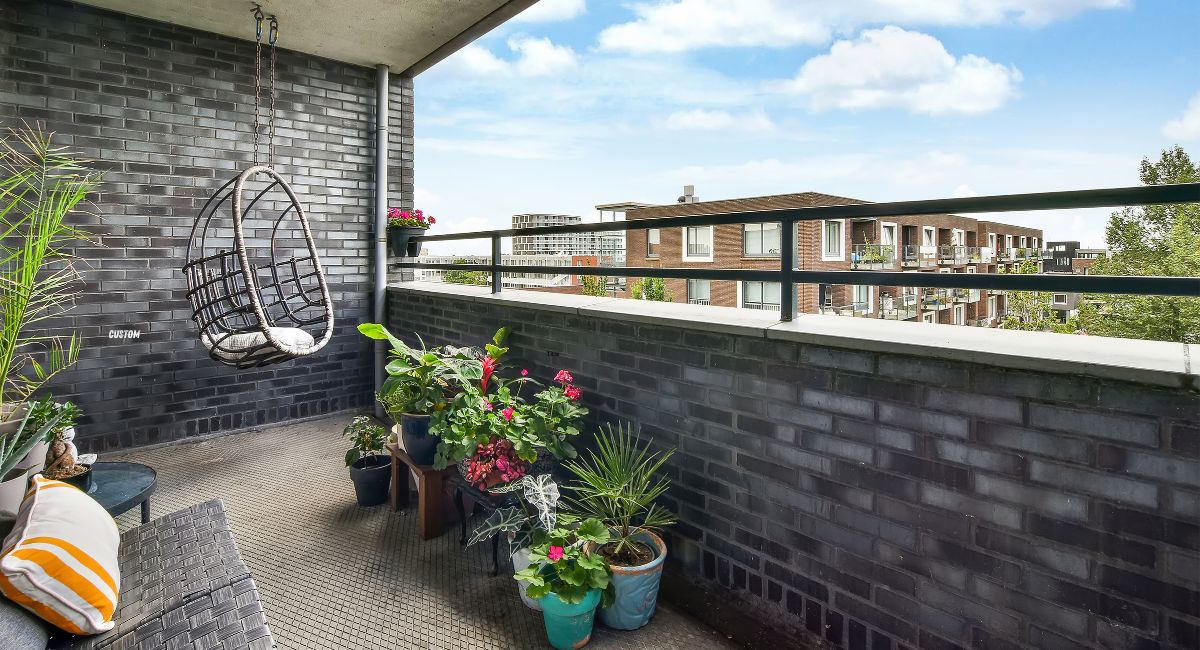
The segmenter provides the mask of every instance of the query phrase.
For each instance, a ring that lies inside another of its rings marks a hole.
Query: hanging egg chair
[[[187,296],[193,307],[192,317],[199,329],[199,339],[213,360],[238,368],[258,367],[299,358],[317,352],[327,344],[333,333],[334,318],[330,294],[313,237],[299,200],[281,175],[267,164],[258,164],[259,88],[261,64],[262,12],[257,11],[259,43],[256,53],[255,164],[219,188],[203,206],[193,224],[183,271],[187,280]],[[271,111],[273,115],[276,22],[271,17]],[[271,157],[272,118],[268,135],[268,162]]]

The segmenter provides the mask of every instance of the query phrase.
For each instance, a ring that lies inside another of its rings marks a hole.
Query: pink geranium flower
[[[577,401],[581,396],[581,390],[577,387],[573,385],[567,385],[564,390],[564,395],[573,401]]]
[[[559,370],[554,379],[555,382],[566,384],[573,382],[573,377],[569,371],[565,370]]]
[[[492,411],[494,407],[493,404],[489,401],[485,399],[483,404],[486,411]]]
[[[520,373],[522,377],[525,377],[529,375],[529,371],[526,369],[521,369]]]
[[[514,415],[514,408],[509,407],[502,410],[502,415],[506,421],[511,421]]]
[[[559,546],[550,546],[547,554],[547,558],[553,562],[556,562],[563,558],[564,552],[563,547]]]

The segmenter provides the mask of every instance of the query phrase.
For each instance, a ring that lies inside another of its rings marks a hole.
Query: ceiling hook
[[[278,22],[275,15],[271,15],[269,18],[269,43],[274,46],[278,38],[279,31],[278,26]]]
[[[264,15],[259,5],[255,4],[252,13],[256,21],[256,39],[261,41],[263,33],[262,24],[264,19]]]

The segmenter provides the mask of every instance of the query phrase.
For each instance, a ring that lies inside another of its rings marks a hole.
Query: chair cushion
[[[242,359],[241,352],[261,346],[268,343],[266,336],[260,332],[237,333],[224,338],[220,336],[215,337],[206,333],[201,336],[202,343],[210,352],[223,359],[235,361]],[[283,344],[299,348],[312,346],[315,342],[314,338],[307,332],[299,328],[279,327],[270,327],[271,335]],[[267,347],[252,354],[249,359],[261,356],[271,356],[277,352],[271,347]],[[214,346],[219,346],[214,352]]]
[[[44,623],[38,618],[6,598],[0,596],[0,648],[7,650],[45,650],[49,639],[49,633]]]
[[[0,593],[55,626],[73,634],[97,634],[113,628],[112,617],[116,607],[120,578],[118,564],[119,534],[114,520],[96,501],[70,484],[46,479],[39,474],[33,477],[34,485],[23,502],[15,526],[4,542],[4,551],[0,559]]]

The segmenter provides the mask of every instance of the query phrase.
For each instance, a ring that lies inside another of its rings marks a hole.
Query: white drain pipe
[[[376,109],[375,212],[374,245],[375,279],[373,288],[374,322],[386,324],[387,242],[388,172],[389,66],[382,64],[376,66],[376,82],[377,90]],[[386,349],[384,341],[375,341],[374,387],[376,391],[383,384]],[[381,419],[385,416],[382,404],[375,402],[375,415]]]

